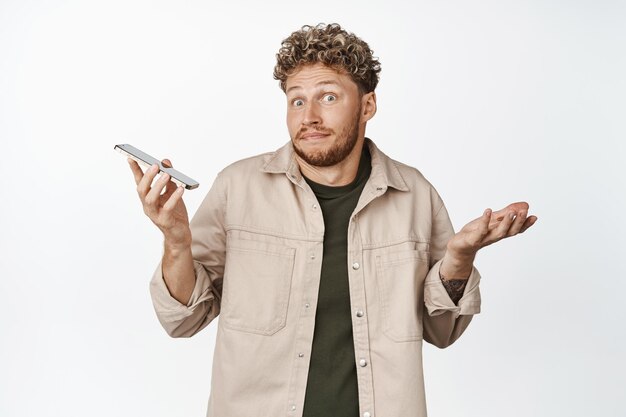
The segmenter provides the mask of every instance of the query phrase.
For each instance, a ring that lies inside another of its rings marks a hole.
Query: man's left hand
[[[472,257],[482,248],[505,238],[514,236],[525,231],[535,223],[538,218],[534,215],[528,216],[529,205],[525,202],[518,202],[510,204],[506,207],[493,213],[490,209],[485,210],[482,216],[468,223],[457,233],[449,240],[447,247],[448,251],[452,254],[461,257]]]
[[[489,209],[485,210],[482,216],[473,220],[467,224],[449,240],[441,271],[441,275],[445,278],[466,278],[469,274],[474,259],[478,250],[502,239],[522,233],[532,226],[537,221],[537,216],[528,216],[529,205],[525,202],[515,202],[500,210],[493,212]]]

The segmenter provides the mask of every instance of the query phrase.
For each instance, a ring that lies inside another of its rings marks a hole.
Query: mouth
[[[300,136],[301,141],[302,140],[316,140],[324,138],[330,135],[331,134],[316,132],[311,132],[313,133],[308,133]]]

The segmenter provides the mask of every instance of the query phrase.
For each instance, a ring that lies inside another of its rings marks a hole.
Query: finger
[[[475,231],[480,229],[481,226],[480,226],[483,221],[485,221],[485,214],[483,211],[483,215],[480,216],[472,220],[463,226],[462,230],[464,231],[471,232],[475,232]]]
[[[504,208],[492,213],[490,217],[489,228],[491,230],[497,228],[510,210],[508,210],[508,206]]]
[[[127,160],[131,169],[133,173],[136,184],[138,185],[140,181],[144,174],[141,168],[137,162],[130,158],[127,158]]]
[[[165,193],[163,193],[163,196],[168,196],[175,192],[177,188],[177,184],[172,181],[170,177],[170,179],[166,185]]]
[[[492,210],[488,207],[483,213],[483,214],[478,224],[478,231],[480,235],[481,241],[489,232],[489,228],[490,220],[492,216]]]
[[[173,166],[170,160],[168,159],[163,159],[161,162],[162,165],[167,168],[173,168]]]
[[[499,211],[494,212],[494,218],[499,221],[503,220],[506,214],[511,211],[515,212],[519,212],[524,211],[528,212],[529,206],[527,202],[522,201],[520,202],[515,202],[508,205],[502,209],[498,210]]]
[[[166,212],[170,212],[174,209],[178,202],[182,197],[184,189],[184,187],[180,186],[173,191],[171,195],[168,199],[163,206],[162,210]]]
[[[484,211],[482,216],[474,220],[462,229],[466,229],[467,237],[467,242],[476,249],[478,249],[483,246],[484,239],[489,233],[489,224],[492,213],[491,209],[488,208]],[[465,228],[470,225],[474,226],[468,229]]]
[[[524,223],[519,233],[523,233],[524,232],[533,225],[534,225],[538,218],[536,217],[538,216],[531,215],[533,216],[529,216]]]
[[[519,233],[527,218],[527,212],[525,211],[520,212],[522,213],[518,212],[507,233],[507,237],[510,237],[515,235]]]
[[[146,171],[137,186],[137,191],[141,198],[143,202],[150,190],[150,187],[154,178],[159,171],[158,165],[155,163],[148,169]]]
[[[506,237],[508,231],[513,221],[513,217],[515,213],[511,211],[507,214],[504,215],[502,220],[498,226],[491,231],[490,235],[490,239],[491,243],[493,243]]]
[[[155,183],[154,185],[145,196],[144,203],[145,208],[147,208],[150,213],[156,213],[158,210],[158,205],[160,198],[162,192],[170,178],[170,177],[167,173],[163,173]]]

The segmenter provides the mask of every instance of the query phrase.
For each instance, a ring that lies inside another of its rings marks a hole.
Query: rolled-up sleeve
[[[212,284],[207,272],[200,263],[194,260],[194,269],[196,280],[192,294],[186,306],[171,296],[163,278],[162,263],[160,262],[152,277],[150,284],[150,293],[158,320],[169,335],[173,337],[189,337],[198,332],[212,321],[219,313],[219,299],[216,303],[216,291]]]
[[[224,216],[225,196],[219,176],[207,194],[190,222],[190,227],[192,234],[192,243],[191,247],[195,277],[195,283],[193,291],[187,305],[181,303],[171,296],[163,277],[161,260],[153,274],[150,283],[150,293],[155,311],[159,321],[168,334],[173,337],[188,337],[192,336],[204,328],[219,314],[225,255],[225,238]]]
[[[480,275],[477,269],[473,267],[462,296],[457,305],[455,305],[440,279],[439,272],[442,260],[439,260],[430,270],[425,280],[425,304],[427,311],[430,316],[436,316],[450,311],[456,319],[460,315],[469,315],[478,314],[480,311],[481,302],[479,289]]]

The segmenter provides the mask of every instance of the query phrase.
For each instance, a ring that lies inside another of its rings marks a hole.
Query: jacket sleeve
[[[150,282],[150,293],[157,317],[163,327],[171,337],[191,337],[208,325],[219,313],[224,268],[226,237],[224,222],[225,194],[219,174],[213,185],[207,194],[190,222],[190,227],[192,234],[192,242],[191,246],[196,282],[190,299],[185,306],[172,297],[163,279],[162,261],[158,264]]]
[[[446,248],[447,243],[454,234],[454,230],[447,211],[442,201],[438,198],[440,205],[433,217],[430,252],[431,252],[431,266],[424,283],[424,294],[425,312],[423,321],[424,331],[424,340],[440,348],[445,348],[458,339],[467,327],[475,314],[480,312],[481,301],[479,289],[480,274],[477,269],[473,267],[463,294],[457,305],[453,302],[441,281],[439,271]]]

